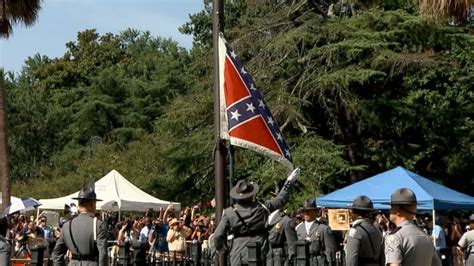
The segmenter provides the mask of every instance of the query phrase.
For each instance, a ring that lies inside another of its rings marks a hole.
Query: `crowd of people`
[[[11,244],[13,258],[29,257],[29,243],[40,243],[47,247],[47,252],[58,262],[92,260],[102,263],[116,260],[121,243],[140,244],[148,248],[147,253],[151,261],[160,257],[178,259],[185,258],[189,243],[200,243],[203,250],[228,251],[231,265],[247,264],[248,255],[247,244],[252,241],[260,242],[262,259],[267,261],[267,265],[288,265],[296,256],[295,244],[299,239],[308,242],[310,265],[335,265],[336,260],[342,261],[347,265],[434,265],[474,265],[474,214],[467,219],[459,213],[445,214],[433,221],[431,214],[417,214],[416,195],[409,189],[403,187],[392,194],[390,211],[386,212],[374,209],[371,199],[362,195],[357,197],[350,208],[351,228],[347,231],[333,231],[328,220],[327,210],[318,207],[314,199],[306,200],[299,209],[292,211],[282,209],[289,199],[289,192],[300,172],[296,171],[290,175],[278,194],[270,200],[260,201],[254,199],[259,185],[241,179],[229,193],[235,203],[223,211],[219,225],[212,210],[201,210],[200,206],[188,207],[178,210],[172,205],[156,210],[151,209],[139,216],[128,216],[119,220],[117,216],[110,213],[102,213],[102,220],[95,211],[96,198],[93,186],[82,190],[78,195],[79,208],[60,219],[58,226],[52,226],[45,215],[30,217],[17,213],[0,221],[0,261],[3,240]],[[91,249],[91,242],[98,247]]]

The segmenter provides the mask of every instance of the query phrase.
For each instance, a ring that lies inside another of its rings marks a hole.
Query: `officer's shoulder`
[[[396,232],[398,232],[403,228],[401,227],[396,227],[390,231],[389,234],[390,235],[394,235],[398,233]]]
[[[362,229],[360,224],[356,224],[351,227],[348,233],[349,238],[350,237],[357,238],[361,238],[362,235],[360,231],[362,230],[364,229]]]
[[[296,226],[295,230],[298,230],[302,225],[303,224],[305,223],[303,222],[302,222],[297,225]]]
[[[294,228],[296,227],[296,223],[294,219],[290,217],[286,216],[284,217],[284,221],[286,221],[286,224],[290,227]]]

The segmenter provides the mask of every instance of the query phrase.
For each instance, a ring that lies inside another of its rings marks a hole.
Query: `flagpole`
[[[225,184],[226,150],[225,142],[220,137],[220,100],[219,63],[219,33],[223,31],[224,27],[223,22],[223,0],[213,0],[213,42],[214,64],[214,129],[215,151],[214,155],[215,173],[215,191],[216,213],[217,224],[221,219],[226,200],[225,201],[226,188]],[[222,252],[223,253],[219,253],[219,266],[226,266],[226,254]]]
[[[234,157],[234,149],[232,145],[229,145],[228,149],[229,155],[229,188],[233,187],[234,183],[234,162],[235,164]],[[229,205],[233,205],[234,203],[234,201],[231,197],[229,200]]]

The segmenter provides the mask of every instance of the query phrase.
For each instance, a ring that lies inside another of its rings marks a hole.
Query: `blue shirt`
[[[168,246],[168,244],[166,240],[168,230],[168,226],[167,224],[163,224],[157,233],[156,238],[154,244],[154,250],[156,251],[163,252],[167,252],[169,251]]]
[[[148,243],[148,236],[150,232],[151,227],[151,223],[150,225],[146,225],[141,229],[139,238],[139,242],[144,243]]]
[[[432,235],[433,239],[440,238],[440,239],[436,244],[435,246],[437,251],[438,251],[441,249],[446,248],[446,237],[443,228],[438,225],[434,225],[433,232],[432,230]]]

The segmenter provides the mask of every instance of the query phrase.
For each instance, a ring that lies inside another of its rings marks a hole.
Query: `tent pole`
[[[37,213],[36,218],[38,220],[40,210],[39,206],[37,209]]]
[[[432,231],[433,233],[435,229],[436,223],[435,217],[436,219],[435,214],[435,210],[433,207],[432,214],[433,227]],[[433,238],[433,243],[436,248],[436,238],[434,237],[431,238]],[[432,236],[433,236],[433,234],[432,232]]]

